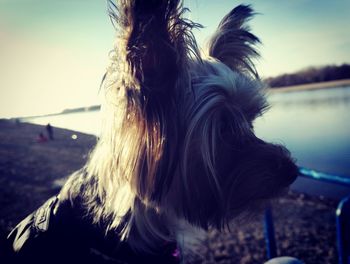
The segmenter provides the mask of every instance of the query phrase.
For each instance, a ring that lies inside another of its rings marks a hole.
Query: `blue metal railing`
[[[342,264],[349,264],[350,262],[350,207],[350,195],[339,202],[336,212],[337,239],[337,243],[339,259],[339,263]]]
[[[316,171],[314,170],[309,169],[300,167],[299,170],[299,171],[300,176],[307,178],[309,178],[320,181],[338,184],[345,186],[350,186],[350,178],[342,176],[334,175]]]
[[[264,218],[264,232],[266,244],[267,254],[268,259],[270,259],[276,257],[277,257],[277,250],[276,246],[275,233],[274,228],[272,211],[271,207],[267,207],[269,208],[266,208]]]
[[[350,264],[350,196],[342,199],[339,203],[336,212],[337,243],[338,252],[339,260],[339,264]],[[270,259],[277,256],[277,250],[274,229],[273,217],[272,212],[272,208],[268,207],[265,211],[264,222],[264,231],[267,250],[267,258]],[[344,177],[342,176],[329,174],[305,168],[299,167],[299,176],[319,181],[337,184],[344,186],[350,186],[350,178]]]

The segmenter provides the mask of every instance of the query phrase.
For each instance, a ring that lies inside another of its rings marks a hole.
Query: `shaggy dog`
[[[105,88],[105,100],[101,106],[105,117],[102,134],[86,166],[71,177],[60,192],[58,206],[68,200],[71,208],[79,208],[83,213],[79,217],[102,229],[105,234],[115,233],[119,241],[127,244],[133,254],[144,256],[161,254],[166,245],[175,245],[184,253],[189,229],[226,228],[233,219],[259,211],[267,201],[285,191],[297,176],[297,169],[289,153],[283,146],[267,143],[255,136],[253,128],[253,120],[262,114],[267,105],[263,90],[264,86],[259,78],[252,61],[259,53],[254,49],[260,40],[250,32],[247,22],[254,14],[250,7],[242,5],[235,8],[224,17],[209,43],[207,50],[201,54],[191,31],[202,26],[183,17],[187,11],[178,0],[121,0],[116,4],[111,3],[111,16],[117,29],[118,37],[104,81]],[[98,251],[110,256],[103,248]]]

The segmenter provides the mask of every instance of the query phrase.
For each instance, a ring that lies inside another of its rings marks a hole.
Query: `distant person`
[[[47,132],[50,140],[54,140],[53,131],[53,129],[51,125],[50,124],[49,122],[46,127]]]

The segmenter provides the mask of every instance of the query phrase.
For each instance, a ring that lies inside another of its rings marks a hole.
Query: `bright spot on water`
[[[75,140],[79,137],[75,134],[74,134],[70,137],[74,140]]]

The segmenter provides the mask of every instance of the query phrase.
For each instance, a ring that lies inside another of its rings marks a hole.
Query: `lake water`
[[[297,160],[298,165],[328,173],[350,177],[350,86],[345,87],[333,88],[318,90],[314,90],[271,94],[269,101],[272,107],[265,115],[256,121],[256,133],[264,139],[270,141],[282,143],[290,150],[292,154]],[[338,198],[348,195],[350,192],[349,188],[344,187],[333,184],[327,184],[299,177],[297,181],[293,184],[293,188],[311,194],[322,194],[329,197]]]
[[[257,135],[267,141],[285,144],[299,164],[297,165],[329,173],[350,177],[350,86],[335,88],[292,92],[272,93],[268,96],[271,107],[264,115],[256,120],[254,126]],[[97,135],[99,134],[100,121],[99,112],[93,111],[38,118],[30,120],[30,122],[41,124],[51,123],[51,125]],[[300,178],[294,183],[293,188],[312,194],[321,194],[338,198],[349,193],[349,188],[339,187],[335,185],[320,183],[310,180]]]

